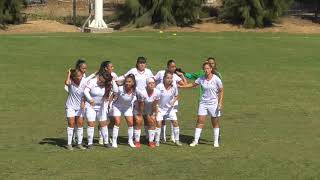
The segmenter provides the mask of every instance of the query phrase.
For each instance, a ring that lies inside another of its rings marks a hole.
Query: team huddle
[[[103,145],[108,148],[118,148],[118,137],[121,117],[124,117],[128,126],[128,145],[133,148],[141,148],[140,140],[142,127],[144,130],[144,134],[150,148],[158,147],[162,143],[166,143],[166,121],[169,121],[171,125],[171,141],[178,146],[183,146],[179,139],[180,131],[177,114],[178,110],[179,90],[183,88],[189,88],[200,86],[200,93],[198,115],[193,142],[189,145],[192,147],[198,145],[202,129],[203,129],[207,115],[210,115],[213,128],[214,147],[219,147],[219,119],[223,105],[223,99],[224,93],[221,79],[221,75],[217,70],[216,62],[214,58],[209,58],[203,63],[202,68],[199,72],[191,73],[186,73],[176,67],[176,62],[172,60],[167,61],[167,69],[159,71],[155,76],[147,66],[147,61],[145,57],[138,57],[135,68],[133,68],[123,75],[119,76],[115,73],[113,64],[109,61],[103,61],[98,71],[89,76],[86,76],[87,63],[83,60],[78,60],[74,69],[69,69],[65,83],[65,89],[68,93],[67,101],[65,105],[67,121],[68,121],[67,134],[68,143],[66,148],[73,151],[73,142],[78,149],[92,149],[96,121],[98,122],[99,136],[99,144]],[[87,119],[87,138],[88,144],[83,147],[83,129],[84,119]],[[189,84],[188,80],[196,80]]]

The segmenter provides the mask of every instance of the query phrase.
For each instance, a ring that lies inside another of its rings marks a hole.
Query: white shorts
[[[156,119],[157,121],[168,120],[177,120],[177,118],[176,111],[174,110],[168,111],[170,112],[159,109],[159,113],[158,111]]]
[[[83,117],[83,113],[84,114],[82,109],[74,110],[76,109],[71,108],[67,108],[65,109],[66,111],[66,117],[74,117],[78,116],[79,117]]]
[[[87,106],[86,109],[86,116],[87,120],[91,122],[94,121],[98,120],[99,121],[104,121],[108,120],[108,115],[107,117],[108,111],[106,107],[106,109],[104,108],[97,109],[90,106]]]
[[[113,116],[123,116],[121,115],[128,116],[133,116],[133,110],[132,106],[128,107],[121,107],[113,106],[112,110],[113,112]]]
[[[203,116],[209,115],[207,114],[209,113],[211,117],[220,117],[221,115],[221,114],[220,110],[218,110],[218,103],[212,104],[209,105],[200,103],[199,106],[198,111],[198,115]]]

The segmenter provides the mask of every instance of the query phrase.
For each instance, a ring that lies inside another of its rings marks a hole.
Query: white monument
[[[95,0],[94,10],[95,8],[94,15],[94,19],[89,25],[90,28],[104,29],[109,27],[107,25],[104,21],[103,18],[103,0]]]

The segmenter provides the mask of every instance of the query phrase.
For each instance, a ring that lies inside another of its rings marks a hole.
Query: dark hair
[[[86,61],[85,60],[80,58],[80,59],[77,60],[75,66],[76,69],[80,69],[81,65],[86,64]]]
[[[203,62],[202,68],[203,70],[206,65],[207,65],[212,68],[212,74],[216,74],[216,71],[209,62],[205,62],[204,64]]]
[[[167,68],[170,64],[175,63],[176,63],[175,60],[171,59],[167,61]]]
[[[109,64],[112,64],[111,61],[106,60],[108,61],[103,61],[100,65],[99,72],[98,70],[97,74],[104,72],[106,72],[105,69],[105,68],[109,66]]]
[[[215,58],[213,57],[208,57],[206,61],[209,62],[207,61],[212,60],[216,63],[215,64],[214,70],[217,71],[218,67],[217,69],[217,62]]]
[[[142,57],[138,57],[136,63],[136,68],[138,68],[138,64],[146,64],[147,60],[147,58],[140,56]]]
[[[73,81],[75,81],[77,74],[79,73],[83,74],[77,69],[71,69],[70,72],[70,79]]]
[[[169,71],[165,71],[163,78],[163,85],[165,80],[165,79],[168,74],[171,74],[173,77],[173,73]],[[174,83],[170,84],[173,85],[173,84]]]
[[[136,86],[137,86],[135,78],[136,77],[132,74],[130,74],[126,76],[124,80],[124,84],[125,86],[125,81],[130,78],[130,80],[131,78],[134,83],[133,88],[134,93],[136,90]]]
[[[104,81],[105,80],[104,84],[105,88],[105,92],[104,96],[107,97],[109,97],[110,93],[112,89],[112,82],[113,78],[111,74],[106,72],[102,72],[98,74],[99,76],[103,77]]]

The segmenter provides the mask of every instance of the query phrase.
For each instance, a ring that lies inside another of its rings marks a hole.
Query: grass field
[[[0,117],[1,121],[0,132],[0,179],[151,179],[305,179],[320,179],[320,118],[320,50],[320,36],[307,35],[237,33],[178,33],[176,37],[171,34],[145,33],[115,33],[103,35],[75,34],[62,34],[16,35],[0,36]],[[189,72],[199,70],[202,60],[208,56],[215,56],[218,60],[219,70],[222,74],[225,90],[225,103],[224,114],[221,120],[222,132],[222,146],[218,149],[212,149],[212,129],[208,121],[202,135],[201,144],[193,149],[186,144],[192,140],[197,110],[198,90],[181,90],[180,110],[179,115],[183,147],[177,147],[170,143],[152,151],[145,145],[139,150],[129,148],[126,144],[127,127],[124,121],[120,129],[120,145],[118,149],[112,150],[97,146],[91,151],[68,151],[62,147],[66,142],[66,122],[64,116],[64,105],[66,97],[63,86],[67,68],[72,67],[77,58],[82,57],[88,61],[89,73],[95,71],[103,58],[108,58],[114,62],[116,73],[121,74],[133,67],[137,56],[148,56],[149,67],[155,72],[164,69],[167,58],[176,58],[178,66]]]

